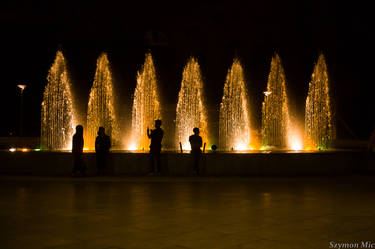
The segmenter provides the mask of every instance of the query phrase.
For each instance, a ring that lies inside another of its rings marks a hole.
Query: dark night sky
[[[96,58],[103,51],[107,52],[112,66],[116,95],[120,98],[118,111],[124,123],[130,123],[127,117],[131,107],[131,98],[135,85],[136,74],[144,59],[144,53],[150,49],[153,55],[159,79],[164,108],[171,111],[175,108],[183,67],[190,55],[196,56],[200,63],[204,79],[207,104],[211,114],[211,122],[216,121],[215,110],[218,110],[226,74],[235,54],[239,57],[245,70],[254,120],[260,120],[260,110],[272,54],[277,51],[282,59],[287,79],[287,89],[291,105],[302,118],[307,90],[314,64],[321,51],[326,55],[331,83],[331,90],[336,109],[338,130],[340,138],[367,138],[375,123],[375,104],[372,88],[374,30],[370,16],[370,7],[357,2],[336,4],[325,1],[219,1],[209,4],[202,1],[150,2],[139,0],[130,3],[122,0],[121,4],[109,1],[12,1],[0,8],[1,90],[1,108],[3,117],[0,128],[0,136],[7,136],[10,132],[17,133],[20,95],[16,85],[22,83],[29,85],[25,91],[25,135],[38,136],[40,128],[40,104],[48,70],[53,61],[57,49],[61,47],[67,59],[74,92],[81,110],[85,110],[95,70]]]

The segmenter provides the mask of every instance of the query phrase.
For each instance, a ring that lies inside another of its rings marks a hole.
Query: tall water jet
[[[131,144],[128,145],[128,149],[137,149],[139,150],[148,148],[150,142],[147,136],[147,128],[153,129],[154,125],[154,121],[157,119],[161,119],[160,107],[160,103],[157,88],[157,81],[156,72],[152,57],[150,53],[146,53],[145,57],[145,61],[143,66],[137,75],[137,83],[134,95],[132,110],[132,127]]]
[[[289,123],[289,116],[287,99],[286,88],[286,79],[283,67],[282,66],[280,57],[276,53],[272,58],[270,71],[267,84],[267,89],[264,93],[264,101],[262,104],[262,142],[263,146],[272,146],[282,148],[287,146],[287,134]]]
[[[69,76],[68,75],[66,61],[61,51],[57,51],[55,60],[48,73],[47,80],[48,82],[44,90],[43,99],[41,106],[41,145],[42,149],[59,150],[71,149],[71,141],[74,130],[75,122],[75,117],[73,107]]]
[[[113,148],[119,146],[119,132],[117,120],[115,113],[113,89],[112,76],[107,55],[106,53],[102,53],[97,60],[97,65],[93,85],[90,91],[87,115],[87,127],[85,143],[88,149],[95,149],[95,139],[97,135],[98,128],[101,126],[105,128],[107,134],[111,137],[112,144]]]
[[[305,119],[305,131],[308,145],[314,148],[325,149],[329,147],[331,143],[335,138],[335,128],[333,122],[331,100],[330,102],[328,73],[326,62],[323,53],[319,57],[314,69],[309,87],[308,95],[306,100]]]
[[[224,91],[221,104],[220,105],[219,132],[219,138],[220,148],[224,150],[246,150],[250,149],[250,125],[249,110],[247,96],[247,91],[244,78],[243,69],[238,59],[235,59],[231,67],[228,71],[224,87]]]
[[[181,87],[179,93],[176,111],[176,144],[178,147],[180,142],[184,150],[190,150],[189,138],[194,127],[198,127],[200,130],[200,135],[202,136],[203,142],[207,142],[207,118],[206,109],[204,105],[203,92],[203,84],[200,67],[196,59],[191,57],[184,69],[182,78]]]

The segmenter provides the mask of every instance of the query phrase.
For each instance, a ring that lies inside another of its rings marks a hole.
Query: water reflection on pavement
[[[12,177],[0,176],[0,214],[1,224],[0,247],[4,249],[23,248],[155,248],[319,248],[329,248],[331,242],[345,242],[350,243],[374,240],[375,228],[375,182],[372,177],[298,178],[165,178],[161,177],[127,178],[91,178],[83,179],[32,177]]]

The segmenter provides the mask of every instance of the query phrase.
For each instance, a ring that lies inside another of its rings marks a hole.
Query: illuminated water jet
[[[323,53],[319,57],[314,69],[309,86],[308,96],[306,100],[305,119],[305,130],[307,142],[311,148],[327,149],[335,138],[335,128],[333,122],[331,101],[330,103],[328,72]]]
[[[290,149],[297,151],[299,151],[304,149],[303,146],[304,146],[301,132],[299,128],[295,126],[294,128],[292,124],[291,123],[290,121],[287,133],[288,147]]]
[[[74,130],[75,122],[75,115],[73,109],[71,90],[71,85],[67,70],[66,61],[61,51],[57,51],[55,60],[48,73],[47,80],[48,82],[44,90],[43,99],[41,106],[41,148],[52,150],[65,150],[71,148],[71,141]]]
[[[111,137],[112,145],[114,147],[119,146],[119,132],[117,120],[114,107],[114,101],[112,77],[109,64],[108,58],[106,53],[102,53],[97,60],[97,65],[93,84],[90,93],[88,105],[87,118],[87,129],[85,139],[85,146],[91,150],[95,148],[95,139],[97,135],[98,128],[101,126],[105,128],[107,134]]]
[[[176,147],[179,148],[179,144],[181,141],[183,150],[190,150],[189,138],[194,127],[198,127],[200,130],[200,135],[202,136],[203,142],[207,142],[207,118],[206,109],[204,105],[203,90],[203,84],[200,67],[196,59],[191,57],[184,69],[182,77],[181,88],[179,92],[176,114]]]
[[[224,150],[248,150],[259,149],[267,151],[271,149],[290,149],[294,150],[311,149],[324,149],[330,147],[336,135],[329,92],[329,84],[327,68],[324,56],[320,55],[311,78],[305,109],[305,136],[302,140],[303,129],[300,129],[289,108],[286,87],[286,79],[280,58],[276,53],[272,59],[267,84],[262,105],[262,122],[261,133],[254,129],[250,129],[250,112],[243,69],[239,61],[236,58],[228,71],[224,87],[219,116],[219,149]],[[77,118],[75,113],[71,91],[71,83],[68,76],[66,61],[61,51],[57,51],[55,60],[49,71],[41,108],[41,149],[60,150],[70,149],[72,137]],[[194,127],[199,127],[204,141],[208,144],[207,113],[204,103],[202,77],[199,65],[196,59],[190,57],[183,71],[181,86],[178,97],[176,112],[176,124],[175,144],[178,149],[181,141],[183,150],[190,150],[188,139]],[[85,131],[85,149],[94,149],[94,143],[97,132],[99,126],[103,126],[111,137],[115,148],[120,148],[120,141],[118,120],[115,113],[115,107],[114,90],[108,56],[104,53],[99,56],[94,81],[90,93],[87,115],[87,127]],[[161,119],[161,111],[156,72],[151,53],[146,53],[144,65],[138,73],[132,108],[132,123],[128,141],[126,141],[125,148],[131,150],[147,150],[150,142],[146,134],[147,128],[153,128],[154,120]]]
[[[221,104],[220,105],[219,134],[219,138],[220,148],[223,150],[250,150],[250,125],[247,95],[247,91],[243,73],[243,69],[238,59],[235,59],[231,67],[228,71],[224,87],[224,91]]]
[[[138,73],[137,78],[137,83],[134,95],[132,110],[132,133],[130,141],[131,141],[127,146],[127,150],[139,150],[148,148],[150,142],[147,136],[147,128],[153,129],[154,125],[154,121],[157,119],[161,119],[160,104],[157,88],[157,83],[156,72],[152,57],[150,53],[145,54],[145,60],[144,64],[142,68]]]
[[[286,80],[284,70],[282,66],[280,57],[276,53],[272,58],[270,71],[267,84],[267,89],[264,93],[264,101],[262,104],[262,142],[263,146],[269,146],[281,148],[285,148],[287,145],[287,133],[289,126],[289,115],[286,90]]]

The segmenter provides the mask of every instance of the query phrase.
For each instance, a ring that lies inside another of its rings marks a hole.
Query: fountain
[[[73,110],[73,106],[70,85],[71,85],[67,70],[66,61],[61,51],[57,51],[55,60],[48,73],[47,80],[48,82],[44,90],[43,99],[41,106],[41,145],[42,149],[55,150],[66,150],[71,148],[71,141],[74,130],[75,122],[75,116]]]
[[[66,150],[71,148],[71,142],[74,130],[75,122],[75,118],[73,110],[72,96],[70,88],[70,82],[65,59],[63,54],[61,51],[57,51],[55,60],[52,65],[48,73],[47,79],[48,83],[44,91],[41,114],[41,146],[43,149],[54,150]]]
[[[151,54],[147,52],[145,56],[145,61],[143,67],[138,73],[137,78],[137,83],[134,95],[134,98],[132,110],[132,127],[131,144],[128,145],[128,149],[133,150],[143,150],[148,147],[150,142],[147,136],[147,128],[153,129],[154,125],[154,121],[157,119],[161,119],[160,108],[160,103],[157,89],[157,85],[156,72]]]
[[[266,147],[270,147],[285,148],[287,145],[287,134],[289,126],[289,116],[286,89],[286,82],[284,70],[282,66],[280,57],[276,53],[272,58],[270,71],[267,84],[267,89],[264,93],[264,101],[262,104],[262,144]]]
[[[258,147],[262,150],[283,149],[302,150],[304,146],[306,150],[325,149],[330,147],[336,135],[333,120],[332,108],[329,93],[329,87],[327,67],[324,56],[320,55],[313,72],[306,101],[305,118],[305,139],[302,140],[300,129],[289,108],[286,90],[286,78],[279,55],[275,54],[272,58],[269,76],[262,106],[262,121],[261,134],[262,146],[258,145],[258,136],[252,133],[256,129],[250,129],[250,115],[248,98],[243,69],[238,59],[234,59],[232,65],[228,71],[224,87],[219,116],[219,138],[220,150],[224,151],[233,150],[251,150]],[[57,51],[55,60],[50,69],[47,78],[48,83],[45,88],[41,110],[41,148],[52,150],[68,150],[71,145],[71,140],[77,120],[77,116],[73,108],[71,85],[67,71],[66,61],[61,51]],[[183,150],[190,150],[190,145],[188,139],[194,127],[199,127],[204,142],[208,143],[207,115],[203,94],[203,83],[200,67],[196,59],[191,57],[188,61],[183,71],[176,112],[176,119],[175,144],[179,149],[181,144]],[[98,127],[103,126],[111,137],[114,148],[120,148],[120,132],[115,110],[114,91],[111,72],[107,54],[102,53],[97,60],[97,66],[93,84],[90,93],[87,114],[87,129],[85,129],[85,149],[93,150]],[[150,142],[146,134],[147,128],[153,128],[154,120],[161,119],[161,108],[157,82],[156,72],[151,53],[146,53],[144,63],[137,75],[137,81],[132,108],[132,120],[129,141],[124,147],[129,150],[146,150]]]
[[[305,132],[308,146],[315,149],[327,149],[335,138],[335,128],[333,123],[332,108],[329,93],[329,84],[327,67],[323,53],[319,57],[314,69],[309,87],[308,94],[306,101],[305,118]]]
[[[203,142],[207,142],[207,120],[206,109],[204,105],[203,94],[203,83],[199,64],[195,58],[191,57],[184,69],[182,77],[181,88],[179,92],[176,113],[176,145],[182,144],[182,150],[190,150],[189,138],[194,127],[199,127]]]
[[[87,127],[85,139],[85,147],[91,150],[95,148],[95,139],[97,135],[98,128],[102,126],[106,129],[106,133],[111,137],[113,147],[119,146],[119,130],[114,108],[114,102],[112,78],[108,58],[106,53],[102,53],[97,60],[97,66],[94,79],[89,98],[87,116]]]
[[[250,129],[249,110],[247,96],[247,91],[243,73],[243,69],[238,59],[235,59],[230,69],[229,69],[224,87],[224,91],[220,108],[219,133],[219,138],[220,148],[223,150],[246,150],[250,149]]]

